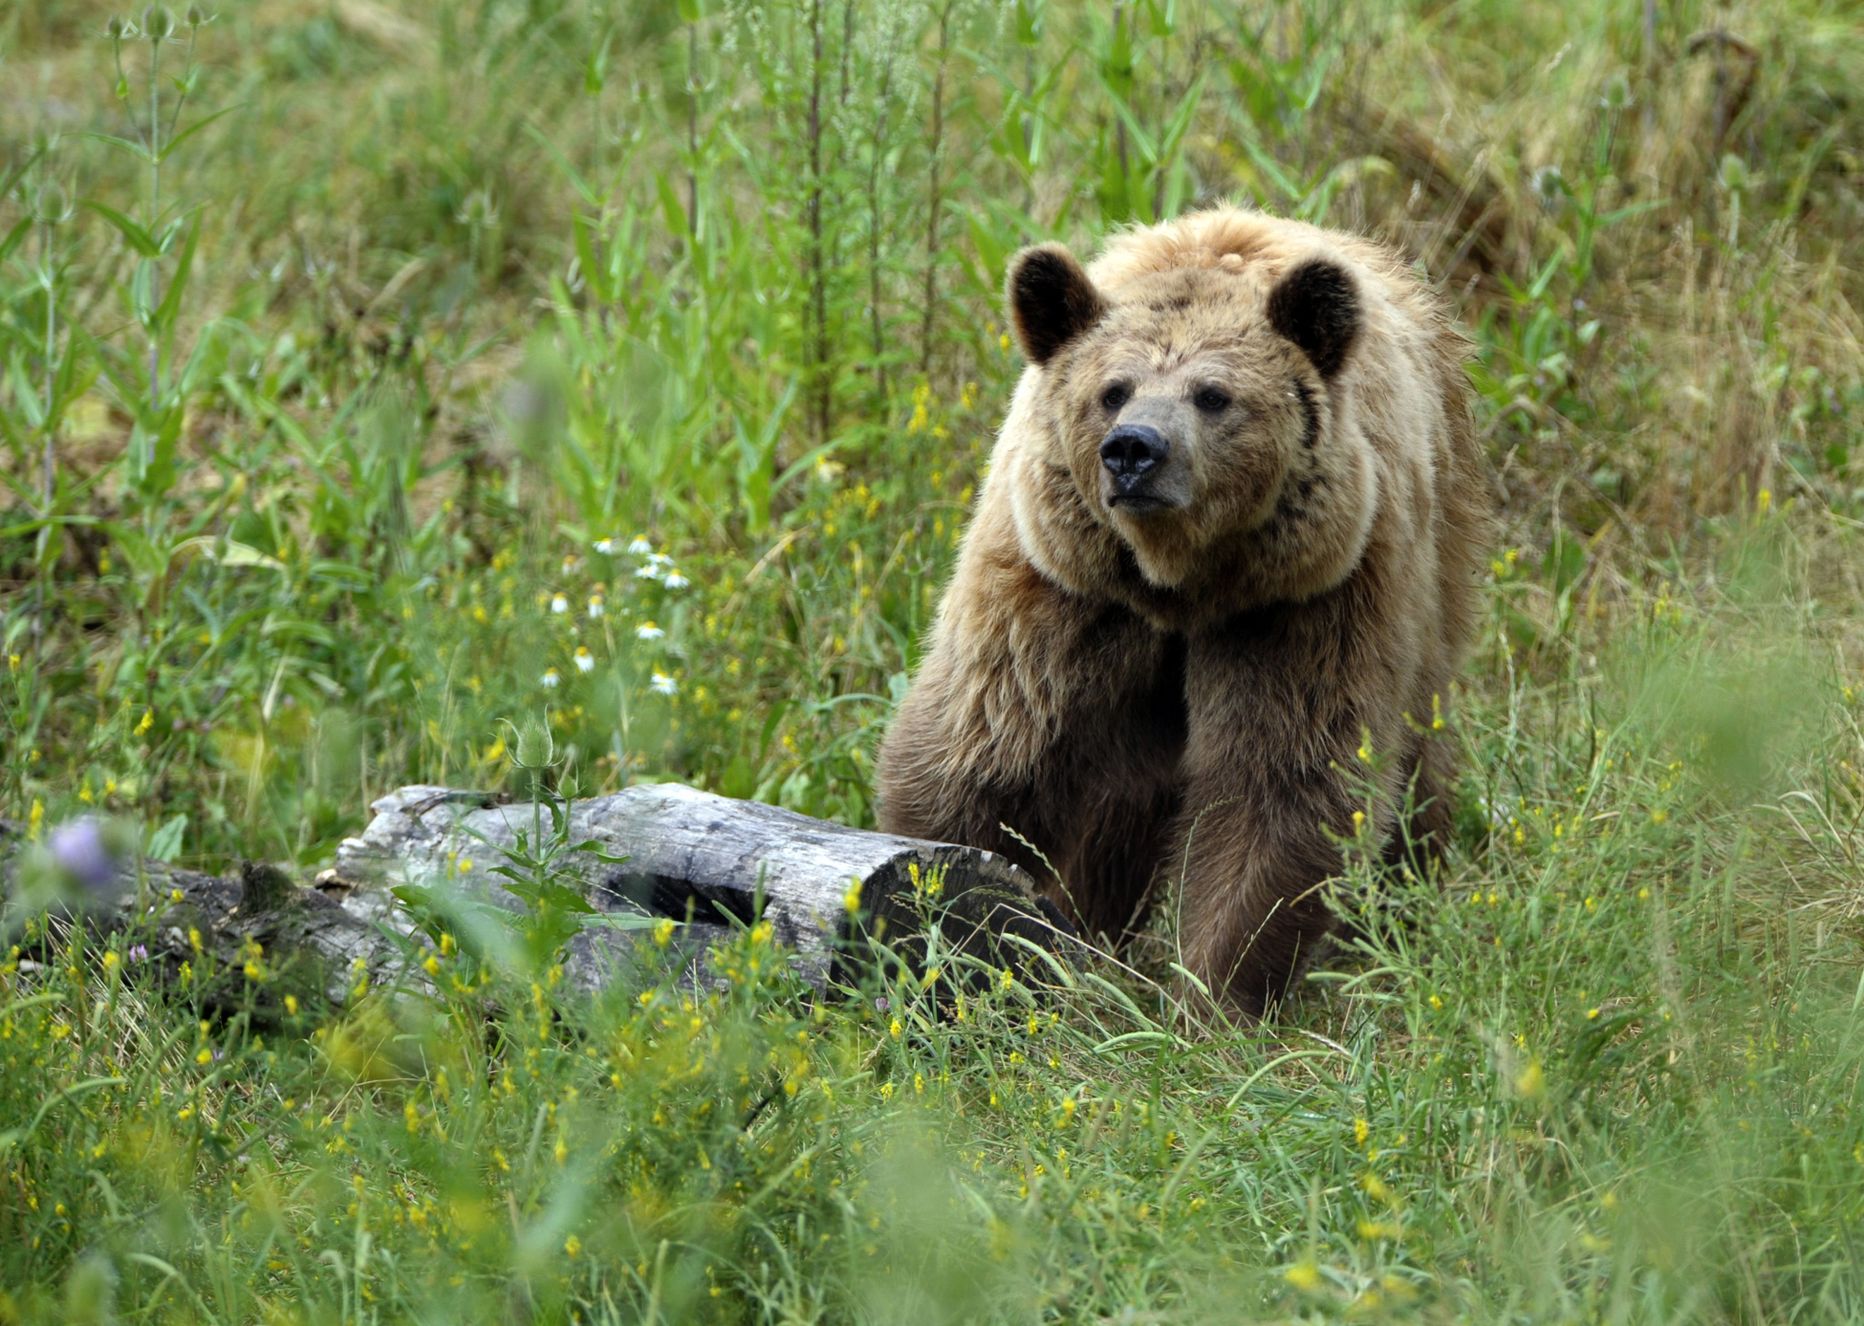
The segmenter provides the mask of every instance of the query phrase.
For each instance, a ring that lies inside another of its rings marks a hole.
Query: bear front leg
[[[1144,895],[1173,806],[1172,790],[1182,741],[1182,663],[1168,642],[1121,607],[1068,597],[1021,565],[997,569],[985,595],[965,595],[949,611],[881,747],[878,773],[879,825],[884,831],[968,845],[1000,853],[1019,865],[1088,935],[1122,936]],[[966,620],[984,604],[993,611],[990,620]]]
[[[1325,943],[1333,920],[1319,892],[1344,864],[1338,839],[1354,832],[1353,813],[1366,807],[1364,780],[1372,770],[1356,756],[1366,733],[1380,749],[1401,731],[1401,718],[1376,698],[1383,679],[1369,659],[1354,656],[1352,631],[1331,629],[1316,605],[1252,615],[1247,622],[1192,639],[1187,678],[1189,736],[1183,764],[1184,797],[1172,849],[1163,863],[1166,885],[1182,883],[1178,931],[1183,963],[1216,997],[1248,1016],[1260,1016]],[[1372,832],[1383,835],[1391,824],[1389,787],[1374,799]]]

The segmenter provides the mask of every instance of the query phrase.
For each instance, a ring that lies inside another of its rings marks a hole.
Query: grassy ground
[[[506,967],[443,940],[435,998],[268,1010],[266,954],[233,971],[148,972],[130,935],[106,949],[12,915],[0,983],[0,1321],[987,1320],[1853,1321],[1864,1317],[1864,1020],[1864,295],[1860,29],[1840,0],[1065,5],[1044,0],[642,4],[260,0],[110,38],[108,6],[69,0],[0,16],[0,812],[42,839],[70,817],[105,812],[161,857],[215,868],[246,854],[316,867],[383,789],[415,780],[586,793],[662,777],[866,823],[874,744],[913,661],[1015,372],[995,295],[1010,252],[1229,196],[1398,239],[1459,299],[1505,520],[1482,637],[1444,734],[1464,751],[1459,842],[1439,882],[1396,886],[1409,925],[1341,953],[1263,1033],[1198,1029],[1143,974],[1104,965],[1047,992],[999,979],[942,1018],[917,979],[818,1007],[796,997],[758,929],[739,939],[734,988],[697,1002],[650,978],[593,1004],[558,994],[549,965]],[[549,724],[549,766],[518,769],[517,731]],[[205,1015],[230,984],[250,1013]],[[1163,971],[1170,924],[1138,965]]]

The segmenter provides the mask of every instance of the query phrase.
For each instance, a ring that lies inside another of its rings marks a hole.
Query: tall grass
[[[817,1008],[799,997],[756,928],[736,941],[732,988],[699,999],[652,975],[593,1002],[433,926],[437,994],[283,1005],[268,954],[201,954],[184,978],[40,921],[8,938],[0,1010],[0,1320],[1362,1319],[1838,1322],[1859,1316],[1858,878],[1864,805],[1864,479],[1856,87],[1864,42],[1841,3],[1217,5],[693,0],[674,7],[489,0],[428,9],[363,1],[130,12],[71,0],[0,16],[0,282],[0,815],[34,840],[80,813],[107,813],[160,857],[213,868],[245,856],[316,868],[387,787],[419,780],[580,795],[658,777],[868,823],[873,746],[912,665],[1016,372],[997,297],[1009,255],[1229,196],[1403,243],[1458,300],[1505,520],[1482,639],[1444,736],[1463,747],[1458,841],[1442,880],[1392,884],[1401,917],[1328,963],[1274,1028],[1248,1034],[1192,1026],[1149,979],[1170,961],[1169,923],[1133,961],[943,1001],[916,973]],[[514,733],[542,723],[554,754],[517,765]]]

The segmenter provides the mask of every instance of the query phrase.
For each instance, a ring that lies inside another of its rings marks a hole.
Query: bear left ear
[[[1081,265],[1063,245],[1051,243],[1024,249],[1011,261],[1007,281],[1008,305],[1015,334],[1028,361],[1038,366],[1045,365],[1061,348],[1095,324],[1105,312],[1106,304]]]
[[[1341,266],[1317,257],[1302,262],[1287,273],[1272,291],[1268,300],[1268,317],[1274,329],[1302,349],[1322,376],[1329,379],[1341,368],[1360,328],[1359,295],[1354,280]]]

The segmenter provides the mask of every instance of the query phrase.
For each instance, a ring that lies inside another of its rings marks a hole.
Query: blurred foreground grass
[[[317,866],[380,790],[417,779],[517,789],[514,731],[547,720],[565,794],[664,776],[862,824],[874,742],[914,657],[1014,373],[995,295],[1009,253],[1051,234],[1089,248],[1109,227],[1226,196],[1393,237],[1455,293],[1478,349],[1473,375],[1507,517],[1483,637],[1445,736],[1464,748],[1460,841],[1441,882],[1399,888],[1407,926],[1339,957],[1264,1036],[1204,1035],[1153,986],[1170,938],[1053,993],[998,979],[941,1019],[917,977],[816,1008],[789,987],[762,931],[742,935],[735,986],[698,1002],[649,977],[592,1005],[435,930],[435,996],[275,1010],[266,955],[158,982],[136,949],[18,931],[0,992],[0,1321],[1001,1320],[1849,1321],[1863,1317],[1864,1126],[1858,1084],[1864,813],[1864,377],[1857,96],[1864,39],[1844,3],[1129,5],[930,3],[634,6],[489,0],[437,7],[292,0],[126,14],[72,0],[0,15],[0,814],[39,837],[79,813],[108,812],[163,857],[213,867],[243,855]]]

